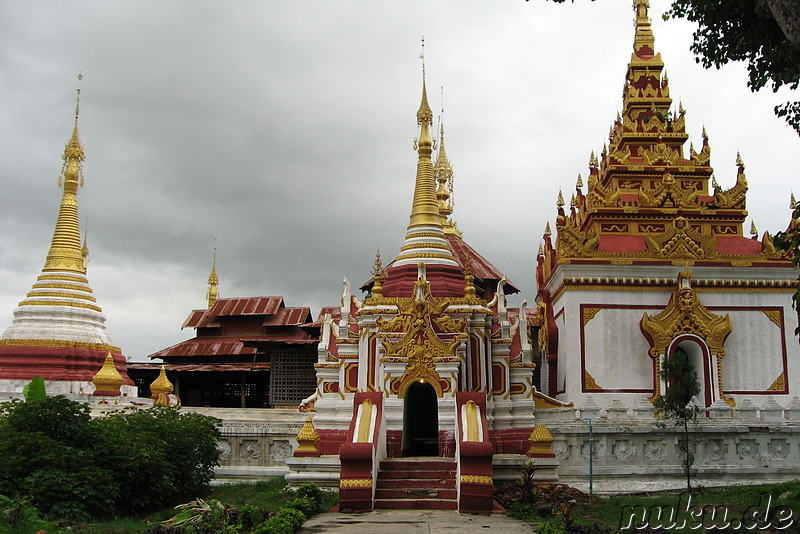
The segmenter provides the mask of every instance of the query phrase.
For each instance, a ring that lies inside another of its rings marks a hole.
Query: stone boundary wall
[[[630,410],[617,401],[604,410],[588,399],[582,407],[538,411],[536,422],[547,426],[553,436],[553,449],[559,464],[557,469],[559,481],[587,490],[589,486],[589,445],[588,417],[592,419],[593,488],[596,493],[613,493],[686,488],[686,483],[679,443],[683,436],[683,429],[656,419],[651,406],[645,399]],[[745,401],[738,409],[733,409],[722,401],[701,413],[695,424],[690,425],[690,442],[695,458],[693,469],[693,486],[712,486],[776,482],[800,478],[800,400],[796,397],[782,407],[771,397],[758,408]]]

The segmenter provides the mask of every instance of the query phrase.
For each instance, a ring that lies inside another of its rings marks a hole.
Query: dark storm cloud
[[[0,231],[0,326],[4,327],[43,265],[58,207],[60,157],[71,130],[76,73],[83,72],[80,130],[86,148],[85,185],[79,196],[82,225],[87,226],[90,255],[89,279],[108,318],[109,332],[128,355],[139,358],[192,335],[178,330],[189,309],[203,307],[214,238],[218,239],[217,265],[223,296],[284,295],[288,306],[338,304],[343,275],[358,286],[367,279],[378,246],[386,263],[397,253],[407,224],[416,160],[412,147],[421,88],[419,38],[425,34],[428,90],[432,108],[440,109],[440,88],[443,84],[447,150],[456,172],[456,218],[468,241],[508,275],[532,302],[534,259],[546,220],[553,219],[559,187],[568,199],[579,171],[585,174],[590,151],[599,152],[617,109],[632,39],[630,7],[623,1],[555,5],[550,2],[264,2],[156,1],[3,2],[0,23],[0,84],[6,105],[1,108],[0,179],[3,189]],[[652,3],[657,45],[667,63],[674,99],[683,99],[690,131],[697,141],[704,123],[711,137],[718,180],[732,186],[736,149],[743,151],[751,186],[749,209],[762,231],[785,228],[789,189],[796,171],[797,138],[770,114],[774,95],[749,95],[741,67],[715,72],[702,71],[687,54],[691,28],[679,22],[661,23],[664,0]]]

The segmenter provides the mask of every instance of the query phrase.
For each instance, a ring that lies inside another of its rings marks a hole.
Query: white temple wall
[[[638,326],[645,311],[652,316],[664,310],[677,284],[677,274],[684,268],[677,266],[594,266],[565,264],[559,266],[548,284],[548,289],[555,294],[564,282],[590,281],[604,289],[567,289],[557,295],[553,308],[559,331],[557,386],[550,394],[561,400],[581,405],[590,393],[599,406],[609,406],[609,395],[633,407],[641,397],[653,395],[653,363],[648,354],[650,345]],[[797,325],[797,314],[791,307],[791,290],[771,288],[783,280],[793,279],[794,272],[787,269],[742,268],[693,266],[692,284],[704,306],[717,315],[729,314],[734,327],[724,345],[727,354],[721,361],[723,392],[735,400],[746,399],[759,406],[767,395],[786,400],[796,394],[795,385],[800,383],[800,347],[793,333]],[[641,287],[647,281],[661,283],[651,290]],[[730,289],[732,283],[755,286],[747,289]]]

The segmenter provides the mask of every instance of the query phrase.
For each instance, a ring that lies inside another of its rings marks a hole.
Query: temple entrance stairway
[[[458,510],[456,482],[456,459],[425,456],[388,459],[381,461],[376,486],[374,509]]]

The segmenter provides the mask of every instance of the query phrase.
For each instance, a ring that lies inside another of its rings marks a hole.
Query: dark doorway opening
[[[407,389],[404,398],[403,449],[403,456],[439,456],[438,433],[438,404],[436,390],[428,382],[414,382]]]

